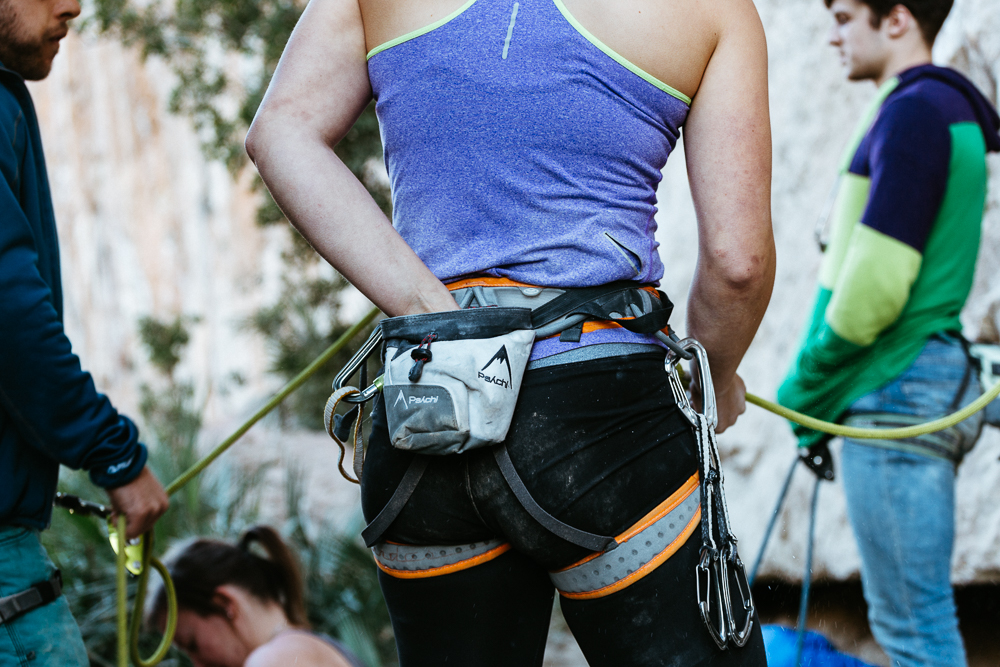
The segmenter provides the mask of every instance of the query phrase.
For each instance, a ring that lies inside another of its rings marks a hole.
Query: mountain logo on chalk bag
[[[507,351],[504,344],[485,365],[479,370],[478,377],[486,382],[497,385],[503,388],[512,389],[512,374]],[[506,366],[508,378],[505,380],[497,375],[488,375],[484,372],[495,363]]]

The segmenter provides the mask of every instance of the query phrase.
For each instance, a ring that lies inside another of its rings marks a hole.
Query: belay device
[[[564,290],[527,287],[473,288],[457,299],[464,309],[475,299],[480,307],[449,312],[386,318],[334,380],[334,392],[326,404],[324,422],[328,432],[341,448],[340,471],[349,481],[360,482],[364,456],[361,404],[344,415],[335,414],[340,402],[362,404],[382,391],[392,446],[416,453],[390,500],[361,535],[369,548],[379,543],[414,491],[432,455],[460,453],[480,447],[492,447],[501,472],[523,508],[545,528],[565,540],[594,552],[607,552],[619,546],[614,537],[591,534],[557,520],[533,500],[510,461],[504,442],[534,339],[577,330],[588,320],[612,321],[633,332],[652,334],[668,346],[666,367],[677,404],[693,426],[698,442],[702,547],[697,573],[697,597],[700,614],[719,649],[747,644],[753,625],[754,607],[746,575],[729,522],[715,431],[718,418],[706,351],[697,341],[664,334],[673,306],[664,294],[625,281],[597,287]],[[692,407],[675,366],[681,359],[697,358],[705,409],[700,413]],[[360,385],[367,385],[365,361],[382,345],[385,373],[363,391],[345,384],[360,369]],[[354,479],[342,468],[349,440],[354,451]]]

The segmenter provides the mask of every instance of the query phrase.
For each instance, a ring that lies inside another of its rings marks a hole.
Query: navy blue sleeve
[[[951,135],[947,121],[934,105],[918,97],[903,96],[886,102],[871,130],[868,158],[871,186],[868,202],[862,218],[862,223],[907,245],[922,253],[944,197],[948,182],[951,152]]]
[[[19,163],[11,134],[17,124],[0,128],[0,226],[0,405],[4,417],[9,418],[21,442],[40,451],[52,460],[76,469],[88,469],[93,483],[108,488],[123,485],[135,478],[145,464],[147,451],[138,441],[138,430],[130,420],[118,414],[107,398],[97,392],[90,374],[83,371],[66,335],[53,303],[51,291],[38,270],[38,256],[30,226],[13,188],[17,187]]]

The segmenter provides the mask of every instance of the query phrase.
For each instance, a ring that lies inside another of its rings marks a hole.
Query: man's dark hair
[[[928,45],[932,45],[953,5],[953,0],[858,0],[872,9],[872,27],[877,29],[881,25],[881,20],[887,16],[895,6],[902,5],[908,9],[918,23],[923,37]],[[830,8],[834,0],[824,0],[826,7]]]

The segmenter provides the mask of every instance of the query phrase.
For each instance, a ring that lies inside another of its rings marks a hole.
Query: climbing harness
[[[337,377],[323,417],[328,432],[345,454],[349,437],[355,454],[353,481],[358,481],[363,468],[364,447],[359,424],[360,410],[341,417],[335,414],[338,404],[363,392],[344,384],[356,371],[365,369],[366,358],[375,352],[377,337],[383,338],[382,355],[385,371],[381,379],[392,446],[414,452],[413,459],[387,504],[361,534],[367,546],[375,547],[416,489],[431,456],[446,455],[491,445],[500,471],[522,507],[547,530],[569,542],[595,552],[617,547],[617,539],[577,529],[555,518],[534,501],[517,472],[504,445],[522,377],[535,339],[560,334],[560,339],[578,342],[585,322],[595,320],[610,322],[634,332],[652,334],[668,328],[672,305],[665,295],[651,287],[624,281],[596,287],[563,290],[492,282],[487,279],[466,281],[451,286],[460,310],[386,319],[364,347]]]
[[[0,625],[8,623],[33,610],[56,600],[62,594],[62,580],[60,571],[56,569],[48,580],[36,583],[25,590],[8,596],[0,597]]]
[[[383,391],[392,446],[415,451],[413,460],[387,504],[362,534],[382,570],[403,578],[435,576],[500,554],[510,546],[501,542],[452,547],[410,546],[384,543],[382,538],[419,483],[430,456],[458,453],[480,446],[491,446],[499,469],[520,504],[536,521],[556,536],[593,552],[585,559],[550,575],[561,595],[582,600],[618,591],[650,571],[675,552],[700,522],[703,544],[697,571],[699,612],[719,649],[747,644],[753,625],[754,607],[745,571],[730,524],[715,433],[717,415],[707,353],[697,341],[665,334],[672,305],[661,292],[654,297],[635,284],[619,284],[565,291],[522,286],[472,284],[454,291],[455,299],[465,310],[387,319],[370,340],[383,336]],[[503,443],[512,416],[516,395],[535,338],[559,334],[561,340],[579,341],[586,320],[610,320],[635,332],[658,333],[670,343],[665,365],[676,402],[694,428],[698,439],[700,474],[632,529],[616,537],[592,534],[563,523],[536,504],[517,472]],[[349,397],[356,400],[361,391],[343,384],[374,352],[375,344],[368,344],[338,376],[324,415],[328,431],[344,452],[355,414],[337,418],[336,406]],[[696,358],[705,399],[702,413],[692,408],[677,371],[679,360]],[[356,421],[353,428],[356,479],[360,477],[364,447]],[[491,432],[473,427],[477,414],[486,414],[495,427]],[[477,405],[470,397],[482,398],[494,394],[498,407]],[[697,487],[701,499],[692,498]]]

